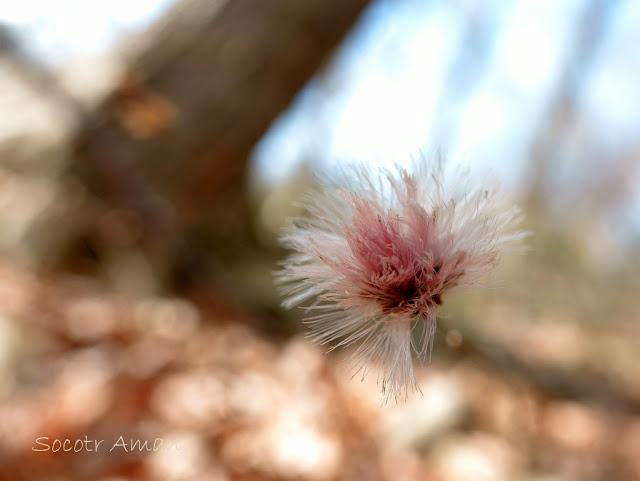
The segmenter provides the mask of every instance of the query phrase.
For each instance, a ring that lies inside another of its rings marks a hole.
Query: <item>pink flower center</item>
[[[435,231],[436,227],[434,217],[429,215],[416,203],[405,203],[401,216],[392,211],[383,211],[369,201],[356,198],[353,203],[356,209],[351,226],[347,227],[346,237],[351,251],[349,257],[342,262],[343,274],[352,283],[360,289],[359,298],[376,302],[384,314],[395,314],[404,318],[411,318],[422,315],[432,317],[441,303],[441,293],[444,287],[451,284],[451,273],[458,277],[461,273],[455,272],[459,259],[442,259]]]

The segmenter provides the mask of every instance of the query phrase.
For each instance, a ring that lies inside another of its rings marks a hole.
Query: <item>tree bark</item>
[[[136,216],[144,227],[144,242],[155,260],[182,257],[177,266],[164,266],[179,271],[201,263],[195,243],[222,259],[240,255],[243,247],[252,244],[250,215],[244,193],[244,177],[250,152],[278,114],[282,112],[308,80],[325,62],[366,5],[367,0],[347,0],[332,2],[324,0],[231,0],[227,1],[183,0],[143,36],[125,46],[131,67],[107,101],[88,116],[77,139],[76,170],[92,191],[113,207],[124,209]]]

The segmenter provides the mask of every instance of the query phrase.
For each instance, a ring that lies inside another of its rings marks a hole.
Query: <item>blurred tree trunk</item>
[[[276,116],[282,112],[308,80],[326,61],[366,4],[367,0],[328,1],[324,0],[182,0],[151,29],[127,47],[131,68],[106,102],[89,114],[76,140],[77,150],[75,169],[94,194],[125,213],[130,221],[143,227],[142,243],[157,274],[189,282],[203,266],[203,255],[227,261],[252,246],[251,221],[244,193],[244,179],[249,154]]]

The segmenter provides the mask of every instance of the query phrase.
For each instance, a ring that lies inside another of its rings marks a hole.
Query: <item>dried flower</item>
[[[431,166],[423,159],[412,174],[399,167],[373,174],[362,167],[352,169],[349,188],[336,190],[326,183],[316,192],[308,194],[306,208],[309,215],[295,220],[283,235],[282,242],[294,251],[284,263],[276,278],[287,298],[282,304],[287,308],[315,299],[307,309],[312,315],[306,318],[313,342],[324,344],[337,341],[333,348],[360,342],[352,358],[354,375],[360,372],[365,376],[370,360],[382,366],[379,377],[386,400],[418,387],[412,360],[412,351],[422,358],[430,351],[443,294],[455,288],[473,285],[496,265],[500,248],[507,242],[522,238],[523,234],[516,229],[519,218],[518,208],[500,209],[495,191],[476,189],[465,192],[446,192],[443,180],[445,173],[442,161]],[[417,341],[411,336],[415,326],[422,328]]]

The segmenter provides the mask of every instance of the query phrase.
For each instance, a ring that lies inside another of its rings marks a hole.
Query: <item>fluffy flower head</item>
[[[479,279],[496,266],[501,245],[523,237],[516,229],[519,217],[517,208],[501,209],[495,191],[478,189],[447,191],[443,182],[444,170],[442,162],[430,167],[424,160],[412,174],[401,168],[374,174],[363,168],[352,168],[349,187],[336,189],[327,184],[307,197],[307,216],[295,220],[283,235],[282,242],[293,250],[276,277],[286,296],[283,306],[290,307],[313,299],[307,319],[312,339],[319,344],[336,342],[333,348],[359,342],[352,359],[354,373],[366,373],[370,361],[382,367],[378,377],[386,400],[418,387],[413,366],[412,351],[423,357],[430,351],[443,294],[455,288],[476,284]],[[418,326],[421,333],[415,341],[411,331]]]

